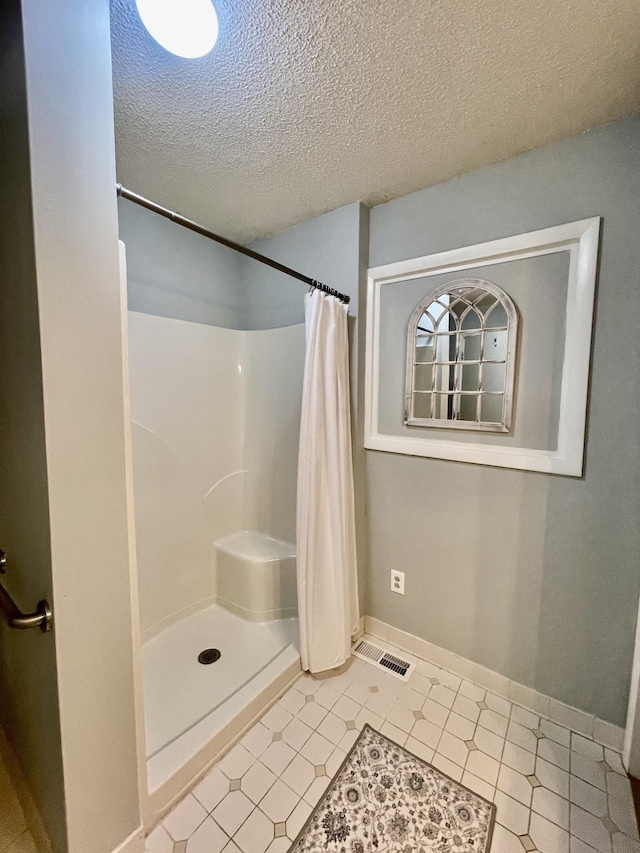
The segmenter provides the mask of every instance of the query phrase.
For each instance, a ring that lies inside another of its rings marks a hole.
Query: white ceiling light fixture
[[[203,57],[211,51],[215,45],[218,37],[218,22],[217,15],[211,0],[136,0],[136,4],[141,20],[152,37],[166,50],[180,57],[192,59]]]

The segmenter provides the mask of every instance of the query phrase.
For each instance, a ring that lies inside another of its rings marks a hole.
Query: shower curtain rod
[[[116,186],[117,195],[143,207],[180,225],[194,232],[206,237],[300,281],[337,298],[346,304],[350,303],[350,297],[263,255],[225,238],[182,216],[124,187],[119,182]]]

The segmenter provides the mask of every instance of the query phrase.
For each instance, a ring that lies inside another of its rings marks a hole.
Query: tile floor
[[[498,811],[491,853],[640,853],[640,844],[629,780],[616,753],[427,662],[420,660],[408,684],[354,657],[342,669],[323,677],[303,676],[165,818],[146,840],[150,853],[285,853],[340,765],[365,722],[495,803]]]
[[[23,811],[19,802],[8,773],[2,759],[2,753],[0,750],[0,853],[36,853],[36,849],[30,832],[28,831]],[[0,740],[4,741],[4,733],[0,728]]]

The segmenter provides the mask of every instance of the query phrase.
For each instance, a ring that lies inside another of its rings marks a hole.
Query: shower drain
[[[210,648],[202,651],[198,656],[198,662],[205,665],[213,663],[220,659],[221,653],[218,649]]]

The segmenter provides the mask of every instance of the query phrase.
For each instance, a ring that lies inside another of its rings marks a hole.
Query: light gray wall
[[[52,596],[50,535],[37,286],[33,233],[26,86],[19,0],[8,0],[0,9],[0,184],[0,268],[2,272],[0,299],[0,545],[9,556],[8,573],[2,580],[21,608],[31,612],[39,599]],[[66,850],[65,810],[54,633],[43,635],[38,631],[19,632],[0,625],[0,717],[56,851]]]
[[[502,288],[513,300],[520,315],[516,389],[517,399],[513,428],[509,434],[483,432],[481,441],[486,444],[556,450],[564,345],[565,313],[569,260],[566,252],[465,270],[464,277],[487,279]],[[417,305],[436,288],[462,277],[459,273],[446,273],[382,286],[380,297],[381,327],[380,347],[379,428],[383,434],[425,437],[424,428],[404,426],[407,339],[409,321]],[[455,431],[454,440],[468,443],[478,441],[478,431]],[[452,440],[452,430],[430,429],[429,434],[444,440]]]
[[[111,853],[130,837],[142,851],[133,680],[133,655],[125,469],[123,367],[115,167],[108,0],[53,0],[47,3],[22,3],[24,33],[33,226],[38,306],[56,652],[68,853]]]
[[[144,313],[235,329],[243,328],[243,295],[239,276],[241,256],[232,250],[120,197],[118,205],[120,238],[126,245],[129,309]]]
[[[560,477],[367,451],[370,567],[367,602],[368,613],[482,664],[524,684],[619,725],[625,721],[640,579],[640,433],[637,416],[640,400],[640,120],[637,116],[372,209],[370,216],[370,264],[375,266],[593,216],[603,216],[603,225],[584,478]],[[406,571],[406,596],[389,593],[390,568]]]
[[[362,384],[358,382],[359,367],[363,365],[364,340],[359,328],[361,298],[366,286],[368,212],[361,204],[352,204],[252,244],[255,250],[350,296],[349,323],[352,393],[352,428],[354,435],[354,464],[359,584],[362,614],[365,600],[367,552],[364,456],[362,441],[363,407]],[[247,299],[247,320],[250,328],[278,326],[304,322],[304,296],[307,286],[293,279],[283,281],[284,276],[248,259],[243,272]]]
[[[141,312],[202,323],[250,330],[269,329],[304,323],[304,298],[307,288],[304,284],[254,260],[235,253],[129,202],[119,200],[119,229],[127,250],[129,308]],[[364,338],[356,332],[360,294],[366,286],[368,211],[361,204],[352,204],[253,244],[251,248],[351,296],[349,319],[353,386],[353,435],[362,436],[362,387],[357,383],[358,363],[363,360]],[[356,443],[354,455],[358,543],[361,571],[360,586],[363,602],[366,560],[364,452],[361,437]]]

